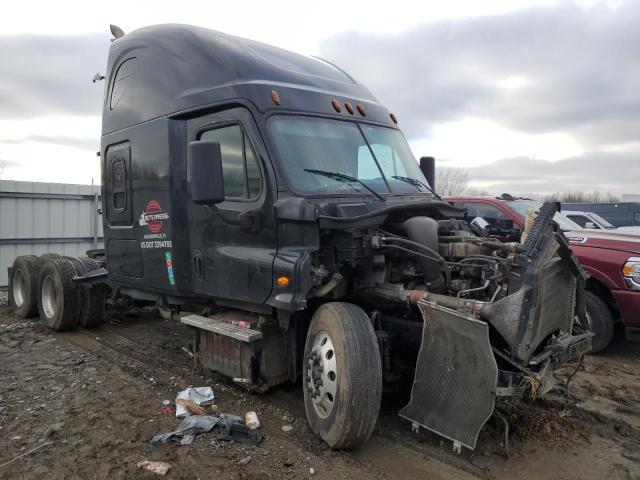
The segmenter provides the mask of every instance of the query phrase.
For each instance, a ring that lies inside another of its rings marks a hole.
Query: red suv
[[[598,230],[584,229],[561,214],[556,214],[556,220],[568,239],[573,252],[591,276],[587,282],[587,308],[595,335],[592,342],[594,352],[604,349],[609,343],[613,335],[615,322],[621,322],[627,327],[640,327],[640,236],[614,230]],[[500,197],[449,197],[444,199],[455,206],[467,209],[468,220],[480,217],[490,224],[486,228],[488,234],[504,241],[518,241],[524,229],[527,215],[541,206],[541,202],[504,195]]]

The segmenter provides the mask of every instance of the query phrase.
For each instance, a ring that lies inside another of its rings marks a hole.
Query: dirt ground
[[[640,341],[619,342],[602,354],[588,357],[571,382],[568,399],[562,383],[546,399],[519,403],[513,408],[503,408],[511,430],[509,456],[505,456],[504,433],[501,421],[492,417],[481,433],[476,452],[453,453],[451,443],[425,431],[412,434],[409,424],[395,415],[407,392],[388,392],[384,397],[381,415],[373,438],[356,452],[331,452],[307,427],[300,385],[291,385],[263,395],[250,394],[224,380],[201,373],[181,347],[190,346],[192,335],[187,327],[162,320],[151,311],[138,315],[118,315],[97,329],[54,334],[41,326],[37,320],[21,321],[12,316],[7,306],[0,304],[0,478],[45,479],[162,478],[135,466],[142,460],[160,460],[173,466],[165,478],[184,479],[268,479],[291,478],[346,479],[470,479],[474,478],[515,479],[640,479]],[[212,386],[220,412],[242,415],[249,410],[257,411],[265,438],[257,447],[215,440],[211,433],[198,436],[190,446],[151,446],[149,440],[156,434],[173,430],[179,422],[174,413],[157,414],[164,400],[174,400],[176,393],[188,386]],[[293,428],[287,432],[281,428],[287,424]]]

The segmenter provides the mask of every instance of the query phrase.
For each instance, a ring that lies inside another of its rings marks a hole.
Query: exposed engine
[[[477,432],[493,410],[496,397],[543,393],[553,386],[552,372],[554,366],[589,351],[590,342],[582,288],[586,277],[552,218],[557,208],[550,202],[542,208],[524,243],[505,243],[477,235],[465,220],[417,216],[380,226],[326,231],[316,259],[312,296],[321,299],[356,301],[369,307],[383,359],[383,380],[388,383],[401,378],[404,372],[414,377],[412,400],[399,414],[413,422],[470,446],[475,444]],[[461,412],[467,412],[467,418],[455,422]],[[468,392],[464,396],[448,392]]]

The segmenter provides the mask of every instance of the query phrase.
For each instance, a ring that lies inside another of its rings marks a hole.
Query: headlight
[[[630,257],[624,265],[622,271],[623,275],[627,281],[630,288],[640,290],[640,257]]]

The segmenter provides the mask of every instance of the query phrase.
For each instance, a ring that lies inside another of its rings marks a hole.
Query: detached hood
[[[564,232],[571,245],[577,245],[589,247],[616,250],[640,254],[640,234],[627,231],[615,230],[600,230],[585,229],[579,230]]]

